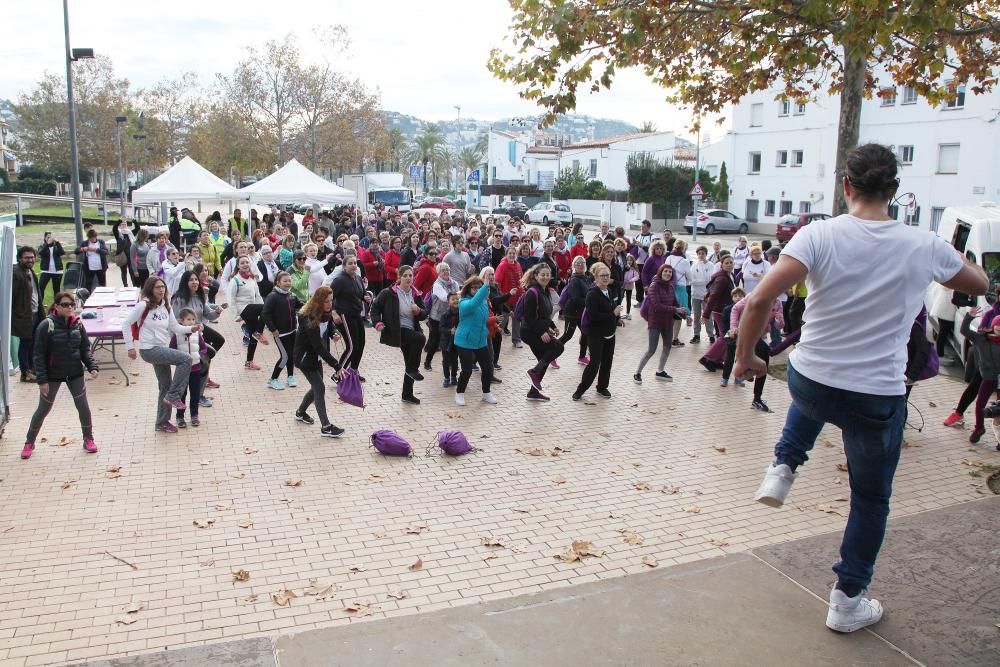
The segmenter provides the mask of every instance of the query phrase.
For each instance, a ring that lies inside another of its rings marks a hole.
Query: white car
[[[566,204],[551,202],[544,202],[537,204],[526,212],[525,216],[526,222],[537,224],[547,224],[550,222],[556,222],[569,224],[573,224],[573,215],[570,209]]]

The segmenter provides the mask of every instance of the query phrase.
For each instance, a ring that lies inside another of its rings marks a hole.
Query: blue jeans
[[[789,361],[787,369],[788,385],[793,401],[788,411],[781,437],[775,448],[776,463],[789,465],[793,470],[806,461],[818,435],[826,423],[840,427],[848,463],[851,493],[850,511],[840,551],[840,561],[833,568],[843,589],[850,591],[867,587],[871,580],[876,559],[884,537],[894,474],[900,455],[905,414],[905,397],[870,395],[826,386],[797,373]]]

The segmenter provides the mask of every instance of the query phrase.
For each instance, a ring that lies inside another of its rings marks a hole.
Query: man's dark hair
[[[19,261],[27,252],[33,255],[37,254],[34,248],[26,245],[19,248],[17,257]]]

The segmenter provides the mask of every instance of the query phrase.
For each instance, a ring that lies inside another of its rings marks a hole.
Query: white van
[[[937,333],[941,326],[942,314],[949,309],[944,305],[949,301],[956,307],[950,329],[945,334],[958,359],[965,363],[971,350],[960,333],[961,322],[970,308],[976,306],[986,309],[995,302],[995,289],[1000,277],[1000,207],[991,202],[985,202],[979,207],[949,207],[944,210],[938,228],[938,235],[948,241],[970,261],[982,267],[989,277],[990,286],[985,296],[972,296],[946,289],[936,283],[932,283],[925,298],[928,310],[929,326]]]

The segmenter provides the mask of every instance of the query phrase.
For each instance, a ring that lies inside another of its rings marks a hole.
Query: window
[[[807,213],[811,212],[811,202],[807,201],[799,201],[799,213]]]
[[[787,100],[779,101],[779,109],[778,116],[788,116],[790,112],[791,102]]]
[[[779,211],[780,215],[787,215],[792,213],[792,201],[782,200],[780,203],[780,207]]]
[[[907,146],[900,146],[898,150],[899,159],[903,165],[912,164],[913,160],[914,152],[914,146],[909,145]]]
[[[508,143],[508,158],[512,166],[517,164],[517,142],[511,139]]]
[[[492,180],[495,181],[497,177],[497,167],[493,165],[492,170]]]
[[[908,225],[919,226],[920,214],[920,207],[918,206],[911,211],[908,207],[906,210],[906,214],[904,216],[904,223]]]
[[[797,103],[795,107],[795,111],[794,115],[804,115],[806,108],[806,103]]]
[[[888,209],[888,214],[890,218],[894,220],[898,220],[899,207],[895,204],[891,204]]]
[[[788,151],[784,150],[777,151],[776,166],[779,167],[784,167],[788,165]]]
[[[756,103],[751,105],[750,127],[758,127],[762,126],[763,110],[763,103]]]
[[[945,109],[958,109],[964,107],[966,89],[965,85],[958,86],[954,97],[945,103]]]
[[[895,106],[897,97],[896,88],[894,87],[881,88],[879,96],[881,100],[881,106],[886,107]]]
[[[746,213],[745,218],[751,222],[756,222],[758,219],[758,215],[759,201],[755,199],[748,199],[746,202]]]
[[[572,169],[574,173],[576,173],[580,171],[580,161],[578,160],[573,160],[572,163]]]
[[[597,178],[598,160],[596,159],[591,159],[590,162],[590,171],[589,169],[590,178]]]
[[[915,104],[917,100],[917,94],[916,89],[910,86],[905,86],[903,89],[902,101],[901,104],[906,105],[911,104]]]
[[[960,144],[939,144],[939,152],[937,169],[937,173],[942,174],[957,174],[958,170],[960,149]]]
[[[749,159],[748,172],[751,174],[759,174],[761,166],[761,152],[751,152],[749,155]]]
[[[792,153],[792,167],[802,167],[804,160],[804,150],[793,150]]]
[[[774,200],[766,200],[765,202],[764,217],[771,217],[775,215],[775,211],[776,209]]]
[[[941,207],[933,207],[931,213],[930,227],[930,231],[937,233],[945,208]]]

